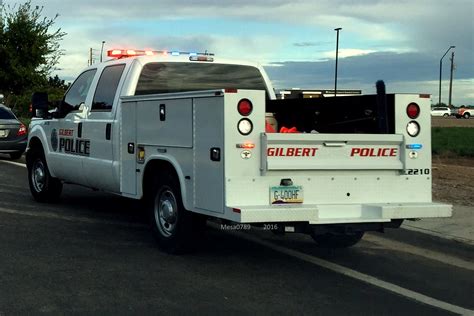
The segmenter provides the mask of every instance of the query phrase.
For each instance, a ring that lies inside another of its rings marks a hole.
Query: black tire
[[[179,254],[187,252],[194,249],[204,230],[206,223],[206,218],[186,210],[183,205],[179,182],[173,172],[169,171],[161,172],[155,180],[147,198],[147,210],[151,229],[159,247],[166,252],[173,254]]]
[[[465,119],[469,119],[470,117],[470,113],[467,112],[463,114],[463,116]]]
[[[21,158],[23,154],[23,152],[14,152],[16,153],[11,153],[9,154],[11,159],[13,160],[17,160]]]
[[[443,117],[449,117],[449,114],[445,113],[444,115],[443,113]]]
[[[27,163],[29,184],[30,190],[35,200],[39,202],[54,202],[58,200],[61,194],[63,185],[59,179],[52,177],[49,171],[43,151],[36,149],[27,155]]]
[[[349,233],[329,233],[314,235],[316,234],[311,234],[311,236],[316,243],[318,247],[325,248],[347,248],[353,246],[359,242],[362,238],[365,232],[359,231]]]

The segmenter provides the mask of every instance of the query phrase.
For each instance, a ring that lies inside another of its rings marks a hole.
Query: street
[[[310,236],[292,235],[278,236],[260,229],[240,230],[222,229],[219,224],[209,223],[205,237],[196,252],[180,256],[168,255],[158,249],[147,226],[144,212],[138,202],[72,185],[65,185],[61,200],[55,204],[40,204],[34,201],[29,191],[26,168],[21,163],[12,163],[0,157],[0,315],[35,314],[176,314],[186,313],[239,315],[245,314],[368,315],[474,315],[474,246],[405,229],[389,230],[384,234],[370,232],[354,248],[335,250],[317,249]]]

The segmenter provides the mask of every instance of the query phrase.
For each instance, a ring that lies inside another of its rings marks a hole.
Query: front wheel
[[[449,114],[446,113],[442,116],[445,117],[449,117]]]
[[[30,190],[35,200],[39,202],[53,202],[58,199],[62,191],[62,184],[60,180],[51,176],[44,155],[43,151],[37,151],[30,154],[27,161],[29,184]]]
[[[347,248],[353,246],[359,242],[362,238],[365,232],[359,231],[355,232],[347,233],[336,233],[330,232],[322,234],[311,234],[311,236],[316,243],[318,247],[325,248]]]
[[[198,239],[199,235],[204,229],[206,222],[204,218],[185,209],[183,205],[182,200],[179,183],[176,177],[170,172],[165,172],[156,179],[147,201],[149,218],[150,223],[153,234],[157,241],[160,248],[169,253],[177,254],[189,251]]]

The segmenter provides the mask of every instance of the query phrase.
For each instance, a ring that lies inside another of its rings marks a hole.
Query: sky
[[[87,65],[89,47],[93,49],[98,61],[102,41],[106,41],[104,49],[123,48],[212,52],[221,57],[257,61],[263,65],[276,89],[300,88],[305,89],[333,89],[335,72],[336,28],[342,28],[339,35],[338,89],[360,89],[365,94],[375,93],[375,81],[384,80],[389,93],[432,93],[432,103],[438,103],[440,59],[451,45],[457,46],[444,57],[442,65],[442,102],[448,103],[451,52],[455,52],[454,63],[452,102],[455,106],[474,103],[474,0],[319,0],[234,0],[138,0],[134,1],[112,0],[31,0],[32,5],[43,6],[43,15],[50,17],[59,14],[54,26],[67,33],[61,44],[64,54],[56,72],[62,79],[71,80]],[[3,0],[11,6],[21,0]]]

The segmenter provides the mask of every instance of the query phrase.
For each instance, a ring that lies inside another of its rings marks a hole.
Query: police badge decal
[[[57,151],[58,147],[58,134],[56,129],[52,129],[51,136],[51,145],[53,150],[56,151]]]

